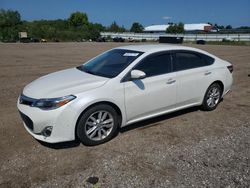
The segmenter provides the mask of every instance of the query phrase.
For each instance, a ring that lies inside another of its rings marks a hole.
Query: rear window
[[[203,54],[200,55],[205,59],[205,60],[207,63],[207,65],[212,65],[214,63],[215,59],[207,55]]]
[[[175,55],[175,60],[174,67],[175,71],[178,71],[190,69],[197,68],[210,65],[213,64],[214,60],[212,57],[207,56],[207,55],[194,52],[189,52],[183,51],[185,52],[176,52]]]

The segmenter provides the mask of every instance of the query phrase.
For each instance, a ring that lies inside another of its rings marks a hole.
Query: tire
[[[220,103],[222,94],[222,90],[221,86],[217,83],[213,83],[213,84],[209,86],[205,94],[202,105],[201,104],[201,109],[205,110],[206,111],[210,111],[215,110],[219,103]]]
[[[77,124],[76,132],[79,140],[85,145],[90,146],[98,145],[106,142],[110,140],[117,134],[118,130],[118,115],[116,111],[110,106],[105,104],[101,104],[92,107],[83,113],[79,120]]]

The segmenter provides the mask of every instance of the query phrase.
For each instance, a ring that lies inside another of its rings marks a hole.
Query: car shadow
[[[135,123],[129,125],[124,127],[120,128],[120,133],[122,133],[130,131],[136,129],[141,128],[145,129],[154,126],[162,124],[160,122],[164,120],[166,120],[182,115],[193,112],[200,110],[200,108],[198,107],[192,107],[190,108],[189,108],[182,110],[167,114],[166,114],[145,120]]]
[[[78,140],[71,141],[67,142],[55,143],[48,143],[41,141],[37,140],[40,144],[48,148],[53,149],[65,149],[77,147],[80,145],[80,141]]]
[[[153,118],[152,118],[135,123],[132,124],[119,129],[119,133],[123,133],[136,129],[141,128],[145,129],[150,127],[159,125],[161,124],[160,122],[164,120],[166,120],[182,115],[200,110],[200,108],[198,107],[192,107],[190,108],[178,111],[168,114],[163,115]],[[67,142],[57,143],[52,143],[54,144],[44,142],[37,140],[40,144],[51,149],[55,149],[57,150],[61,149],[65,149],[77,147],[82,143],[78,140],[71,141]]]

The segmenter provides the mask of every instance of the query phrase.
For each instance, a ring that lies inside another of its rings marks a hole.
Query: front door
[[[146,73],[146,78],[124,82],[125,98],[125,102],[127,118],[127,122],[135,121],[145,117],[149,117],[175,107],[176,99],[176,73],[172,72],[172,59],[170,54],[165,52],[152,55],[146,58],[135,66],[133,69],[140,70]]]

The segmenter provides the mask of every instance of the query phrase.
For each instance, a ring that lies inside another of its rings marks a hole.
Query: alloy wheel
[[[95,141],[99,141],[104,139],[109,136],[110,132],[111,133],[114,126],[114,119],[112,115],[107,111],[101,110],[103,111],[97,111],[91,114],[88,118],[85,124],[85,132],[88,138]]]
[[[215,107],[219,102],[221,93],[220,94],[220,89],[217,87],[213,87],[208,91],[207,100],[207,105],[211,108]]]

